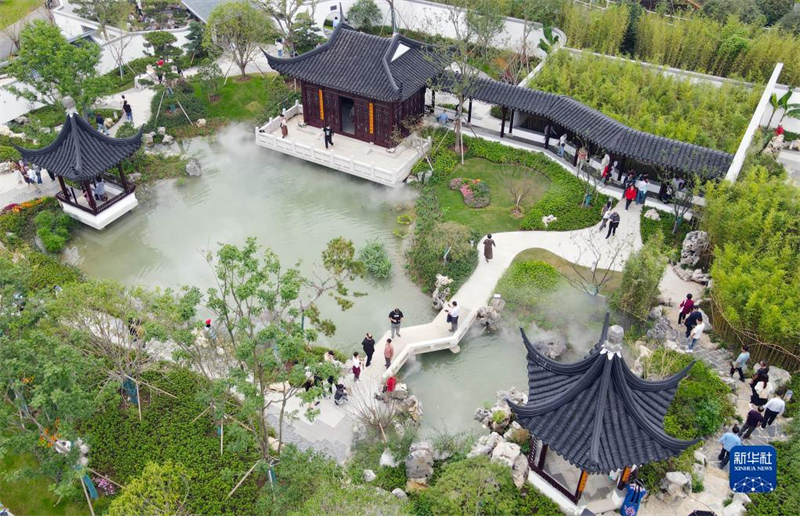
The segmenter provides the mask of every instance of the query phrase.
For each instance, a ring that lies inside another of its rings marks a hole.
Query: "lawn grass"
[[[513,217],[511,211],[515,201],[503,185],[499,175],[506,165],[499,164],[478,158],[472,158],[465,161],[464,165],[457,166],[447,178],[436,185],[436,193],[444,214],[444,220],[457,222],[470,227],[482,234],[507,231],[516,231],[520,229],[521,219]],[[490,187],[491,202],[489,206],[482,208],[471,208],[464,203],[462,195],[459,191],[449,189],[449,181],[457,177],[480,179]],[[541,180],[534,191],[530,193],[522,205],[525,211],[543,197],[550,187],[550,179],[529,168],[531,174],[536,174]]]
[[[2,20],[2,25],[0,28],[4,28],[18,21],[43,4],[42,0],[5,0],[0,3],[0,20]]]
[[[0,502],[17,516],[83,516],[89,512],[85,504],[66,501],[62,500],[60,504],[54,505],[58,498],[49,491],[51,480],[43,476],[30,477],[11,482],[4,481],[0,475]],[[32,455],[12,455],[8,454],[0,463],[0,473],[6,473],[25,468],[35,466],[36,458]]]
[[[238,77],[229,78],[227,82],[220,90],[220,98],[212,103],[201,93],[199,84],[195,82],[195,96],[201,99],[206,106],[208,118],[225,118],[232,121],[250,121],[259,117],[265,109],[267,100],[266,83],[267,77],[275,74],[260,75],[251,74],[249,80],[240,82]]]
[[[546,263],[552,266],[563,276],[572,281],[578,281],[580,277],[569,261],[547,250],[537,248],[533,248],[520,252],[514,259],[512,263],[531,261],[538,261]],[[622,273],[615,271],[609,271],[609,281],[600,288],[600,294],[607,295],[621,286],[622,277]],[[584,278],[591,278],[591,268],[581,266],[575,266]],[[604,269],[597,269],[597,277],[602,278],[607,270]]]

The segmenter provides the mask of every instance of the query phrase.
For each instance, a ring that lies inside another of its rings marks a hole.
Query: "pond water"
[[[344,351],[360,350],[360,342],[366,330],[378,335],[385,331],[389,311],[396,306],[402,307],[407,325],[427,323],[434,317],[429,300],[403,273],[399,238],[393,235],[398,214],[413,203],[414,193],[408,189],[394,190],[254,146],[250,130],[232,126],[214,140],[194,139],[184,144],[184,152],[202,162],[203,177],[163,181],[141,196],[139,207],[101,232],[80,228],[67,251],[68,259],[92,277],[117,279],[125,283],[167,287],[195,285],[204,289],[212,285],[212,273],[203,255],[205,250],[216,249],[218,242],[242,244],[248,236],[257,236],[259,243],[275,250],[286,267],[301,259],[304,272],[313,270],[327,241],[340,235],[353,241],[358,249],[368,240],[378,238],[386,244],[394,261],[394,276],[386,282],[358,281],[353,289],[368,294],[343,313],[329,300],[321,304],[322,314],[333,319],[339,331],[325,344]],[[483,336],[476,331],[463,342],[458,355],[446,351],[423,356],[405,366],[402,377],[423,403],[426,429],[460,430],[479,428],[472,420],[474,409],[495,397],[495,391],[512,387],[527,389],[524,347],[517,332],[506,330],[496,335]]]

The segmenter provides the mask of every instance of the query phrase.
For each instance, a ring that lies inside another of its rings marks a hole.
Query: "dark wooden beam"
[[[545,127],[544,140],[544,148],[545,150],[549,150],[549,141],[551,128],[549,124]]]
[[[502,139],[505,135],[505,131],[506,115],[507,110],[506,107],[502,107],[502,116],[501,129],[500,136]]]
[[[60,185],[62,192],[67,200],[71,199],[70,198],[70,194],[68,190],[65,183],[63,177],[59,176],[58,177],[59,185]]]
[[[509,125],[509,129],[508,133],[512,135],[513,129],[514,117],[515,111],[513,108],[511,111]]]
[[[86,194],[87,199],[93,214],[97,215],[97,208],[93,193],[91,187],[90,183],[87,181],[83,183],[83,189]],[[76,201],[77,203],[77,198]]]
[[[573,500],[576,504],[580,498],[588,480],[588,473],[585,471],[581,471],[581,473],[576,491]]]
[[[121,163],[119,163],[118,166],[118,170],[122,186],[125,193],[128,193],[128,185],[126,177]]]
[[[468,123],[471,123],[472,110],[473,104],[473,99],[471,98],[469,99],[468,110]]]
[[[431,92],[432,101],[431,108],[431,113],[434,114],[435,114],[435,90],[432,89]]]
[[[549,446],[548,444],[543,444],[538,463],[537,468],[540,470],[544,470],[545,461]]]

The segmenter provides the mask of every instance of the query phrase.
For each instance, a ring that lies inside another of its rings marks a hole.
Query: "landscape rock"
[[[695,269],[692,273],[689,280],[700,284],[707,285],[711,279],[710,274],[702,272],[702,269]]]
[[[499,329],[499,325],[501,318],[500,312],[494,307],[490,306],[480,307],[477,313],[477,318],[480,325],[485,327],[487,331],[494,333]]]
[[[398,499],[403,500],[407,499],[407,494],[403,490],[399,488],[395,488],[391,493],[393,495],[398,498]]]
[[[492,453],[491,460],[494,462],[503,463],[512,468],[515,460],[520,456],[520,448],[517,444],[506,442],[502,442],[497,444]]]
[[[353,426],[353,440],[357,442],[363,440],[367,438],[367,431],[366,426],[362,423],[358,423]]]
[[[791,374],[786,371],[786,370],[779,368],[770,365],[769,376],[769,381],[774,384],[774,387],[777,388],[788,384],[791,379]]]
[[[503,436],[506,441],[510,441],[515,443],[520,444],[527,442],[530,438],[530,433],[527,429],[523,428],[515,421],[511,423],[508,429]]]
[[[372,482],[376,479],[376,475],[374,471],[369,469],[365,469],[363,472],[363,477],[364,481],[368,483]]]
[[[409,448],[409,453],[419,450],[423,450],[428,452],[432,454],[434,453],[434,449],[433,445],[429,442],[425,441],[419,441],[411,444]]]
[[[427,449],[417,449],[409,453],[405,461],[406,474],[407,478],[416,480],[423,479],[427,480],[432,477],[434,461],[432,452]]]
[[[521,405],[527,404],[528,399],[527,394],[519,390],[514,387],[507,391],[497,391],[496,396],[499,401],[502,401],[501,405],[505,405],[507,407],[506,401],[510,401],[513,403]]]
[[[12,131],[7,125],[0,125],[0,136],[5,136],[13,138],[25,139],[25,134],[21,133],[16,133]]]
[[[656,209],[649,209],[644,213],[644,217],[651,220],[657,221],[661,220],[660,215]]]
[[[562,336],[558,335],[553,335],[547,338],[532,342],[533,347],[541,354],[549,358],[553,359],[557,358],[566,351],[567,347],[566,339]]]
[[[7,173],[11,171],[11,163],[9,162],[2,162],[4,163],[0,163],[0,173]]]
[[[24,116],[20,116],[14,119],[15,122],[21,125],[25,125],[25,124],[29,123],[29,118],[23,115]]]
[[[694,463],[692,466],[692,472],[696,477],[700,479],[701,483],[704,480],[705,476],[705,468],[703,465],[698,463]]]
[[[144,133],[142,136],[142,140],[145,145],[152,145],[154,140],[154,137],[152,133]]]
[[[412,395],[406,398],[402,403],[402,410],[416,423],[420,423],[423,415],[422,406],[417,397]]]
[[[162,126],[163,127],[158,127],[157,130],[158,135],[164,136],[166,133],[166,128]]]
[[[39,130],[39,132],[46,134],[50,134],[52,131],[53,130],[49,127],[41,127]]]
[[[481,436],[473,446],[467,456],[469,458],[475,457],[483,455],[486,456],[490,456],[498,443],[503,442],[502,436],[495,432],[490,433],[492,434]]]
[[[473,419],[481,423],[488,427],[488,423],[485,421],[491,416],[491,412],[489,409],[482,407],[476,409]]]
[[[52,128],[53,132],[58,133],[62,130],[63,125],[57,125],[59,126],[55,126]]]
[[[747,494],[743,493],[734,493],[732,500],[735,503],[740,503],[743,505],[747,505],[751,503],[752,501],[750,497]]]
[[[637,341],[636,346],[640,358],[646,358],[652,355],[653,351],[646,345],[644,343],[640,342]]]
[[[200,163],[197,159],[191,158],[187,163],[185,169],[187,175],[195,177],[202,175],[202,168]]]
[[[411,493],[409,492],[414,492],[424,490],[428,488],[427,482],[423,479],[408,479],[407,482],[405,491]]]
[[[164,135],[163,138],[162,143],[165,144],[170,144],[174,142],[175,140],[173,136],[169,135]]]
[[[724,507],[722,511],[722,516],[744,516],[747,511],[744,505],[740,502],[732,502],[732,503]]]
[[[707,457],[703,452],[699,450],[695,450],[693,455],[696,462],[705,466],[706,465],[708,461]]]
[[[709,244],[709,237],[707,232],[703,231],[690,231],[685,237],[682,245],[681,254],[679,265],[695,266],[699,261],[703,253],[707,248]]]
[[[691,479],[689,475],[683,472],[672,471],[674,472],[668,472],[661,482],[661,488],[674,496],[686,496],[686,491],[691,485]]]
[[[207,123],[207,120],[203,118],[201,118],[196,121],[198,127],[205,127]]]
[[[398,466],[399,462],[395,458],[391,451],[387,447],[382,454],[379,461],[379,465],[383,467],[388,467],[392,468]]]
[[[545,229],[547,229],[550,223],[557,221],[557,217],[551,214],[552,215],[547,215],[542,217],[542,223],[545,227]]]
[[[436,276],[435,289],[432,295],[432,303],[433,309],[439,311],[444,307],[450,295],[451,290],[449,285],[453,284],[453,280],[446,276],[438,274]]]
[[[518,455],[514,461],[512,468],[512,477],[515,485],[519,490],[526,484],[530,468],[527,457],[523,455]]]
[[[679,342],[684,339],[679,331],[672,327],[670,320],[666,317],[660,316],[646,334],[648,338],[659,343],[663,343],[666,341],[672,341]]]
[[[142,176],[142,174],[137,172],[133,173],[132,173],[127,176],[129,179],[135,182],[137,182],[141,180]]]
[[[648,318],[652,320],[657,320],[662,317],[664,316],[664,311],[665,313],[664,307],[660,306],[656,306],[651,309],[649,313]]]
[[[494,433],[503,434],[511,423],[511,411],[505,403],[504,406],[497,405],[493,407],[489,421],[489,427]]]

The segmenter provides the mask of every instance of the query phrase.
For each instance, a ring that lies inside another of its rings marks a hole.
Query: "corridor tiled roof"
[[[57,138],[49,146],[39,149],[26,149],[17,147],[24,159],[66,179],[77,181],[90,181],[135,153],[141,147],[142,131],[130,138],[112,138],[101,133],[87,121],[77,114],[68,114],[65,122]]]
[[[631,158],[642,163],[674,171],[708,177],[724,177],[733,159],[731,154],[635,130],[569,97],[485,79],[477,79],[472,97],[477,100],[505,107],[544,118],[563,129],[592,142],[612,154]]]
[[[575,466],[590,473],[605,473],[626,467],[664,460],[679,454],[698,441],[682,441],[669,436],[664,432],[664,418],[680,381],[691,370],[692,364],[672,377],[658,381],[645,381],[630,371],[620,354],[604,348],[603,344],[608,334],[609,319],[607,314],[601,340],[583,360],[572,364],[562,364],[549,359],[538,353],[523,331],[522,336],[527,349],[529,386],[529,399],[526,405],[509,404],[520,424]]]
[[[427,85],[430,80],[439,75],[443,67],[435,64],[436,56],[431,53],[424,55],[424,44],[398,34],[389,39],[356,31],[345,23],[341,23],[334,31],[329,40],[319,47],[294,58],[279,58],[265,53],[271,67],[281,73],[310,83],[375,100],[392,102],[406,99]]]

